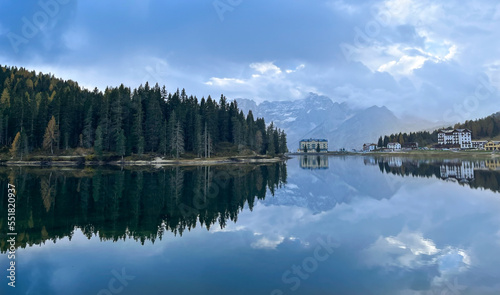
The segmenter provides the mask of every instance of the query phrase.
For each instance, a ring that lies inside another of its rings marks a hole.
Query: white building
[[[368,151],[375,151],[377,149],[377,145],[373,143],[369,144],[371,143],[367,143],[363,145],[363,151],[367,152]]]
[[[466,129],[456,129],[452,130],[441,130],[438,134],[438,144],[446,146],[456,146],[464,149],[467,148],[472,148],[472,141],[471,139],[472,135],[470,130]]]
[[[401,144],[397,142],[391,142],[393,143],[388,143],[387,146],[388,149],[396,150],[400,150],[401,148]]]
[[[320,153],[324,153],[328,152],[328,140],[324,139],[314,139],[310,138],[312,139],[304,139],[299,142],[299,152],[305,152],[314,153],[318,152],[318,148]]]
[[[485,149],[485,145],[489,142],[487,141],[471,141],[472,147],[472,148],[480,150],[484,150]]]

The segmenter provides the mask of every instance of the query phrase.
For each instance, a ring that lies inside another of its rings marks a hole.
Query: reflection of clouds
[[[443,249],[438,249],[435,243],[430,239],[424,238],[423,234],[419,232],[412,232],[405,228],[397,236],[379,237],[375,243],[362,252],[363,262],[369,267],[399,267],[411,269],[416,269],[430,265],[437,265],[441,273],[453,273],[465,271],[470,264],[470,259],[468,254],[463,250],[449,246]]]

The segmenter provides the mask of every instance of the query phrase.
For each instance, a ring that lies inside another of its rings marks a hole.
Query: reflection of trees
[[[484,167],[484,161],[479,161],[473,165],[468,161],[457,160],[455,161],[431,160],[417,160],[401,158],[401,161],[399,165],[390,165],[391,161],[390,159],[381,157],[375,159],[379,166],[381,172],[388,173],[401,176],[424,177],[430,178],[434,177],[442,179],[441,170],[442,167],[462,166],[480,167]],[[500,170],[488,170],[476,169],[473,173],[474,178],[466,182],[457,182],[461,185],[467,185],[473,188],[481,188],[488,189],[495,192],[500,192]]]
[[[286,168],[283,163],[263,166],[198,167],[186,169],[177,167],[151,171],[140,171],[84,170],[62,171],[27,168],[17,171],[12,179],[16,185],[17,193],[16,230],[18,234],[18,247],[43,243],[48,240],[56,240],[65,237],[71,238],[75,227],[79,227],[88,238],[97,235],[103,240],[118,240],[130,237],[142,243],[160,238],[165,230],[180,234],[199,225],[208,229],[216,223],[223,227],[230,221],[236,221],[238,214],[246,205],[251,211],[256,199],[263,199],[268,189],[271,193],[286,180]],[[6,190],[0,190],[0,202],[3,212],[7,212]],[[0,230],[6,233],[7,215],[3,213],[0,217]],[[9,181],[6,173],[0,170],[0,182],[3,187]],[[3,252],[8,248],[4,240],[0,242],[0,248]]]

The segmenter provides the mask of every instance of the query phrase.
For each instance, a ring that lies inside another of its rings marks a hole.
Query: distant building
[[[325,153],[328,152],[328,140],[324,139],[314,139],[310,138],[312,139],[304,139],[299,142],[299,152],[304,152],[313,153],[318,152],[318,146],[319,148],[319,152]]]
[[[391,142],[393,143],[388,143],[387,146],[388,149],[396,150],[400,150],[401,148],[401,144],[397,142]]]
[[[367,143],[363,145],[363,151],[367,152],[376,150],[377,149],[377,145],[373,143]]]
[[[442,146],[446,146],[451,147],[456,146],[463,149],[468,148],[472,148],[472,139],[471,141],[472,133],[469,129],[454,129],[452,130],[440,130],[438,134],[438,144]]]
[[[485,149],[485,145],[489,142],[487,141],[471,141],[471,144],[473,149],[483,150]]]
[[[405,149],[418,149],[418,143],[416,142],[406,142],[408,143],[403,143],[402,148]]]
[[[500,142],[498,141],[489,141],[489,142],[485,144],[485,150],[490,151],[499,151],[500,149]]]

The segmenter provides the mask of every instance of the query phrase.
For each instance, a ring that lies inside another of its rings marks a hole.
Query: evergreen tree
[[[88,111],[85,118],[84,123],[84,127],[82,135],[83,135],[83,147],[88,148],[92,147],[93,141],[93,107],[91,106]]]
[[[123,162],[123,156],[125,155],[126,145],[126,139],[123,128],[121,129],[118,136],[116,143],[116,151],[117,155],[121,156]]]
[[[163,124],[162,122],[160,132],[159,134],[160,138],[159,141],[159,145],[158,152],[164,156],[166,155],[168,147],[167,136],[167,121],[163,119]]]
[[[102,126],[99,125],[96,130],[96,135],[94,144],[94,148],[95,152],[99,159],[101,159],[103,154],[103,144],[104,146],[103,139],[104,134],[103,136]]]

